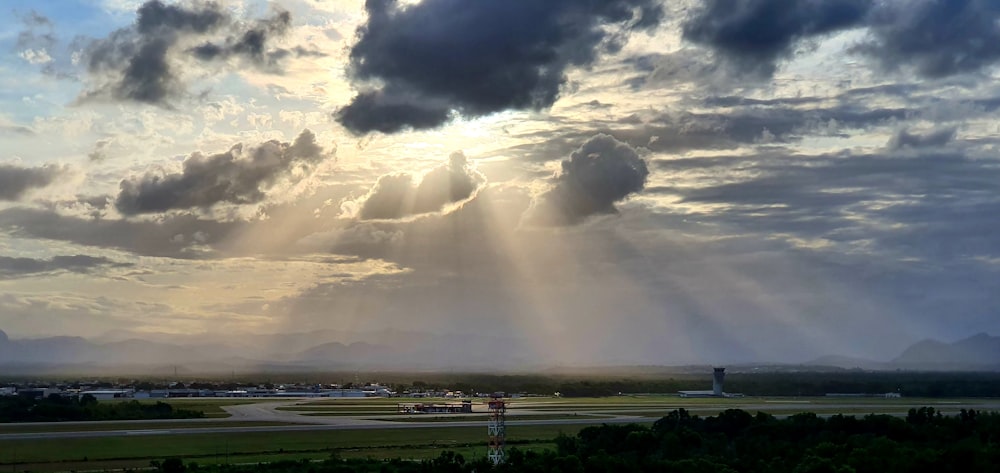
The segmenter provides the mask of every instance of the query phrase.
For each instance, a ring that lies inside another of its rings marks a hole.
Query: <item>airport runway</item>
[[[0,440],[124,437],[230,433],[395,429],[462,427],[485,427],[483,406],[478,406],[475,414],[452,414],[456,419],[466,417],[470,419],[445,422],[404,422],[385,420],[388,416],[381,414],[353,416],[305,416],[302,412],[278,410],[277,408],[296,405],[309,400],[290,400],[286,400],[227,406],[222,407],[232,416],[227,418],[114,421],[116,425],[127,426],[119,430],[46,432],[0,433]],[[1000,400],[986,399],[970,401],[937,401],[914,404],[888,403],[840,403],[782,400],[767,401],[751,400],[745,404],[725,403],[715,404],[644,407],[605,405],[606,409],[591,409],[576,411],[570,409],[546,410],[546,407],[567,407],[566,404],[521,403],[513,414],[547,414],[580,415],[578,419],[510,419],[505,423],[510,426],[563,425],[654,422],[657,418],[640,415],[661,412],[665,414],[674,409],[683,408],[695,414],[737,408],[752,412],[759,411],[790,411],[776,416],[781,417],[792,415],[794,410],[815,410],[826,416],[836,415],[831,411],[840,411],[853,415],[865,415],[859,411],[867,410],[901,416],[911,407],[929,406],[950,411],[964,409],[1000,411]],[[169,424],[193,422],[232,423],[232,426],[189,427],[169,428]],[[247,422],[282,422],[290,425],[251,426],[238,425]],[[150,429],[146,428],[127,429],[129,423],[142,425],[163,424],[163,428]],[[61,422],[57,425],[94,425],[108,422]],[[23,424],[3,424],[3,426],[38,426],[46,424],[27,423]]]

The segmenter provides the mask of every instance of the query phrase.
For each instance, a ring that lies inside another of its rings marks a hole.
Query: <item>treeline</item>
[[[727,392],[737,392],[752,396],[822,396],[828,393],[881,393],[898,392],[907,397],[1000,397],[1000,373],[924,373],[902,372],[860,372],[847,371],[815,373],[727,373],[725,387]],[[682,390],[702,390],[712,388],[711,376],[695,376],[624,378],[582,378],[518,376],[460,375],[449,379],[450,383],[418,381],[404,387],[446,386],[466,392],[485,392],[504,391],[510,393],[522,392],[541,394],[559,393],[568,397],[593,397],[640,393],[675,393]]]
[[[840,371],[836,372],[798,372],[726,373],[725,391],[745,394],[749,396],[822,396],[828,393],[881,393],[898,392],[907,397],[1000,397],[1000,373],[891,372]],[[454,376],[448,386],[468,392],[490,392],[497,391],[548,394],[558,392],[567,397],[613,396],[622,393],[675,393],[682,390],[700,390],[711,389],[712,383],[711,375],[701,376],[678,375],[657,377],[653,376],[612,378],[608,377],[574,377],[496,376],[482,375]]]
[[[91,395],[86,394],[79,397],[65,397],[54,395],[39,399],[21,396],[12,396],[0,397],[0,422],[39,422],[129,420],[199,418],[204,416],[203,412],[173,408],[170,404],[159,402],[152,404],[146,404],[135,401],[100,403]]]
[[[157,465],[163,473],[202,471],[206,473],[425,473],[520,472],[591,473],[667,472],[698,473],[884,473],[963,472],[1000,473],[1000,414],[964,410],[957,416],[943,416],[932,408],[911,409],[906,419],[884,415],[819,417],[808,412],[781,419],[762,413],[754,415],[741,410],[728,410],[715,417],[700,418],[682,410],[675,411],[651,425],[608,425],[584,428],[576,437],[562,436],[556,439],[557,448],[539,453],[511,450],[505,463],[495,467],[483,458],[471,459],[449,452],[424,462],[332,459],[322,462],[282,462],[254,465],[236,465],[201,468],[174,458]]]
[[[399,393],[417,391],[461,390],[465,393],[488,393],[497,392],[551,395],[557,392],[568,397],[595,397],[642,393],[675,393],[682,390],[706,390],[712,387],[711,368],[705,366],[703,374],[675,373],[650,368],[629,370],[619,374],[600,373],[592,374],[510,374],[502,375],[478,373],[421,373],[418,377],[411,373],[364,373],[368,379],[386,384]],[[737,367],[726,374],[725,391],[750,396],[822,396],[828,393],[864,393],[875,394],[897,392],[906,397],[1000,397],[1000,372],[926,372],[838,370],[816,371],[767,371],[739,372]],[[346,378],[357,379],[358,373],[315,374],[285,374],[281,377],[298,382],[326,383],[337,382],[345,386],[352,385]],[[258,382],[238,384],[202,381],[186,384],[188,388],[232,389],[262,384]],[[145,381],[133,384],[136,389],[149,389],[160,385]],[[263,385],[271,387],[276,380],[269,380]]]
[[[846,371],[822,373],[812,372],[790,373],[735,373],[726,377],[726,390],[760,396],[782,396],[792,395],[815,396],[830,393],[879,393],[898,392],[907,397],[1000,397],[1000,373],[952,372],[875,372]]]

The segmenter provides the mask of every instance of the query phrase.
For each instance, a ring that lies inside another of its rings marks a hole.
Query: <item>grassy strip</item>
[[[267,432],[190,434],[159,436],[137,436],[93,438],[9,440],[0,440],[0,466],[15,464],[96,461],[158,459],[175,456],[191,459],[215,457],[221,455],[248,455],[269,452],[291,453],[330,452],[336,450],[372,448],[421,448],[429,446],[476,445],[485,441],[485,427],[434,427],[428,428],[364,430]],[[509,426],[507,438],[511,442],[542,441],[554,439],[560,432],[572,435],[588,425],[600,425],[596,422],[590,424],[526,426]]]
[[[424,416],[415,416],[371,419],[374,420],[381,420],[395,422],[451,422],[474,421],[481,421],[485,422],[486,414],[471,416],[436,416],[432,417]],[[575,419],[595,419],[608,418],[611,416],[599,415],[583,415],[561,414],[538,414],[536,415],[507,415],[506,420],[552,420]]]
[[[776,416],[786,416],[808,412],[823,416],[842,414],[850,416],[863,416],[871,414],[880,415],[903,415],[907,413],[905,406],[892,406],[884,409],[854,408],[830,408],[808,409],[756,409],[748,412],[761,412]],[[631,416],[655,419],[665,416],[667,412],[637,411],[607,411],[606,414],[625,416]],[[726,410],[714,408],[689,409],[690,414],[702,417],[715,416]],[[955,415],[959,410],[940,409],[944,415]]]
[[[108,421],[83,424],[47,423],[40,423],[28,425],[6,425],[0,424],[0,434],[55,432],[78,432],[124,430],[145,430],[191,428],[238,427],[265,426],[298,425],[293,423],[262,421],[235,421],[179,422],[135,422],[125,423]]]
[[[334,407],[328,406],[284,406],[280,407],[276,407],[275,410],[297,412],[297,411],[314,412],[330,411],[333,412],[340,411],[363,412],[396,412],[396,406],[383,406],[379,407],[365,406],[338,406]]]
[[[394,406],[398,403],[425,402],[442,402],[442,399],[410,398],[364,398],[363,400],[358,398],[347,398],[345,399],[332,399],[303,402],[296,405],[311,406],[331,406],[335,405],[344,406],[364,407],[383,406]]]
[[[509,405],[528,407],[539,407],[543,405],[553,407],[561,405],[580,406],[601,406],[631,404],[650,404],[673,405],[681,407],[692,405],[717,404],[735,406],[760,403],[780,403],[784,402],[814,404],[886,404],[928,406],[955,404],[971,406],[996,402],[994,398],[966,398],[944,399],[917,398],[841,397],[766,397],[716,398],[682,398],[676,395],[624,395],[611,397],[547,398],[527,398],[512,400]]]
[[[439,456],[444,450],[453,451],[470,459],[486,456],[486,445],[456,445],[428,445],[420,447],[383,447],[342,449],[335,452],[340,458],[360,458],[383,459],[399,458],[413,460],[431,459]],[[140,469],[148,467],[151,460],[163,460],[160,458],[141,459],[27,463],[17,465],[18,471],[29,471],[35,473],[53,473],[71,471]],[[240,464],[249,464],[287,460],[325,460],[335,451],[299,452],[279,452],[247,454],[222,454],[205,457],[184,457],[185,462],[195,462],[201,465]],[[540,451],[555,448],[555,444],[548,442],[531,442],[514,445],[522,451]]]
[[[128,399],[101,401],[109,403],[135,400],[143,404],[154,404],[157,402],[164,402],[171,405],[174,409],[181,409],[198,411],[202,412],[208,417],[224,417],[229,415],[221,407],[226,406],[259,403],[268,401],[267,399],[225,398],[156,398],[154,399]]]
[[[487,453],[486,444],[478,445],[454,446],[431,446],[419,448],[377,448],[339,451],[338,455],[342,458],[368,458],[382,460],[396,458],[415,460],[431,459],[437,457],[444,451],[452,451],[462,455],[467,459],[485,457]],[[523,451],[531,451],[554,450],[556,447],[554,443],[546,442],[530,442],[511,446]]]
[[[656,409],[673,410],[682,408],[689,409],[707,407],[729,408],[730,406],[711,405],[695,406],[671,405],[607,405],[605,406],[565,406],[553,407],[531,406],[508,408],[508,412],[512,411],[516,412],[526,410],[551,412],[594,411],[605,411],[613,409]],[[731,406],[735,408],[739,406]]]

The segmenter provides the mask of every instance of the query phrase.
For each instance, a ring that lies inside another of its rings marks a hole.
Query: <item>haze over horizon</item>
[[[1000,80],[1000,3],[985,0],[677,0],[275,0],[67,0],[59,2],[5,1],[0,40],[0,327],[12,340],[67,335],[98,339],[118,332],[155,339],[162,334],[227,342],[253,335],[335,331],[346,339],[394,330],[470,341],[433,347],[442,357],[487,356],[508,350],[551,364],[685,364],[739,361],[799,362],[831,353],[887,361],[921,339],[955,341],[977,333],[999,333],[1000,240],[995,237],[1000,206]]]

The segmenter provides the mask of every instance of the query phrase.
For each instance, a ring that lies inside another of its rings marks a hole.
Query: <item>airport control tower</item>
[[[722,397],[724,394],[723,388],[725,375],[725,367],[715,367],[713,374],[713,395],[717,397]]]

